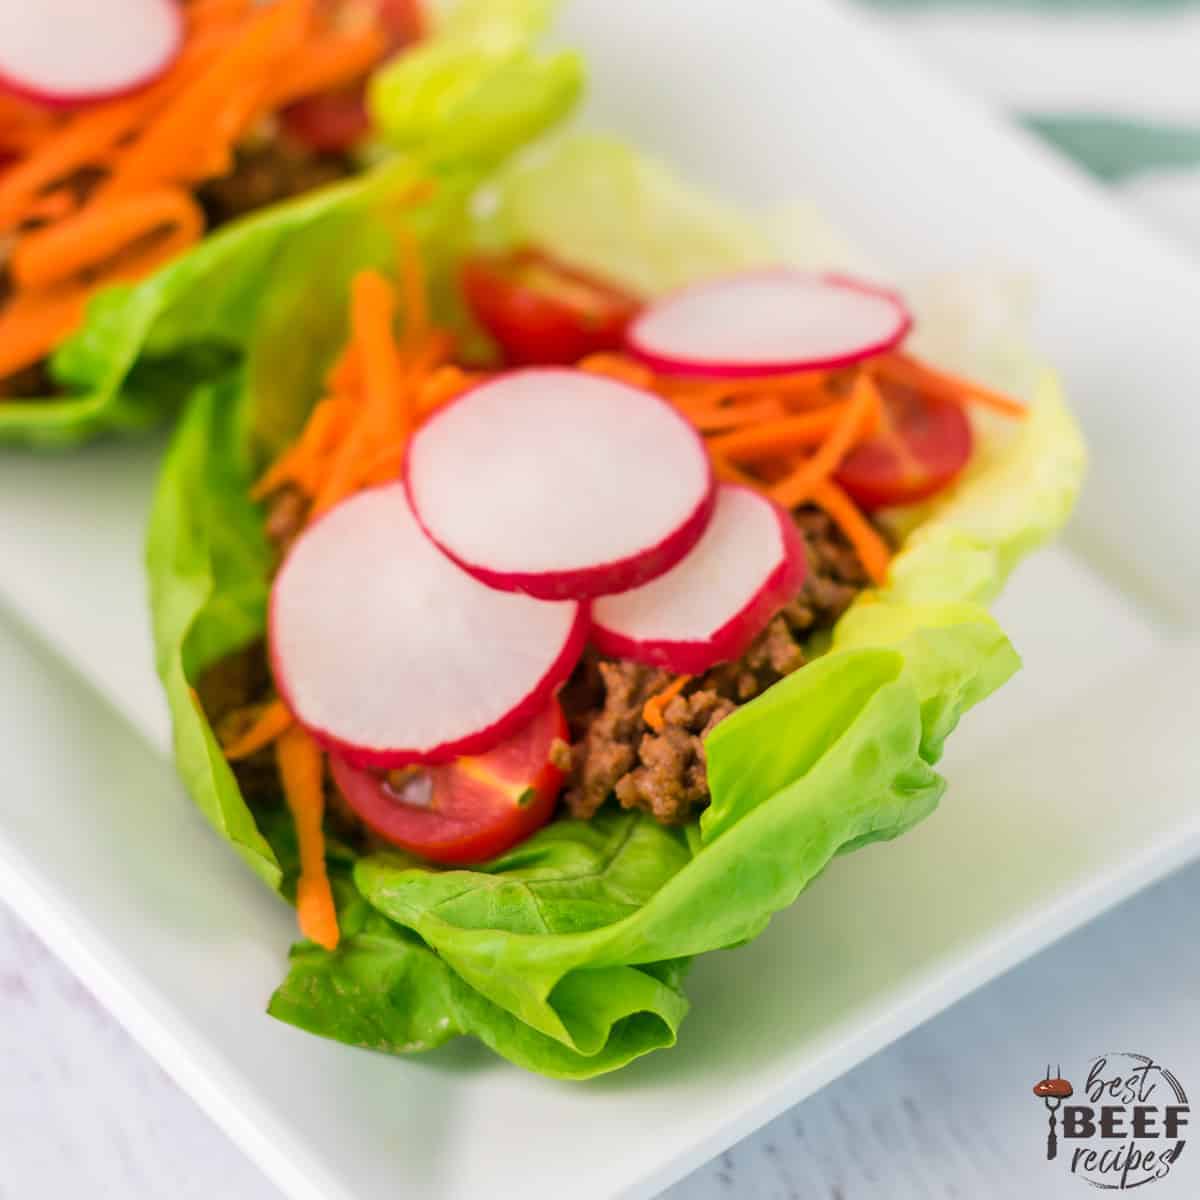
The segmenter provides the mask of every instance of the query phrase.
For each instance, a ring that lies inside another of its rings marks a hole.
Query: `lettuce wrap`
[[[330,835],[328,854],[343,940],[333,953],[306,942],[293,947],[288,975],[269,1003],[271,1015],[323,1036],[393,1054],[428,1049],[465,1033],[521,1067],[562,1078],[593,1077],[674,1042],[688,1006],[682,985],[688,961],[702,952],[735,947],[760,933],[838,854],[899,835],[933,812],[947,785],[936,769],[946,739],[966,711],[1004,683],[1020,666],[1017,654],[986,608],[1018,560],[1055,533],[1069,513],[1083,476],[1084,448],[1052,373],[1042,372],[1028,419],[988,444],[971,472],[915,515],[885,586],[863,592],[806,665],[716,725],[706,743],[712,802],[699,821],[668,829],[644,813],[605,808],[591,821],[558,819],[502,857],[474,869],[434,870],[399,852],[364,853]],[[298,873],[296,844],[282,801],[243,796],[198,699],[206,669],[263,638],[271,559],[262,510],[248,499],[250,485],[280,443],[278,430],[297,428],[311,399],[304,388],[264,390],[254,367],[283,355],[287,333],[266,323],[255,328],[241,360],[194,392],[166,460],[153,509],[147,552],[158,664],[170,704],[181,775],[207,817],[269,885],[292,897]],[[485,221],[472,220],[466,203],[429,204],[409,214],[436,274],[463,243],[534,242],[647,293],[772,255],[772,247],[742,218],[680,184],[663,168],[606,139],[576,138],[505,170],[489,182]],[[338,324],[338,296],[311,297]],[[269,290],[259,297],[263,312],[278,302]]]
[[[315,279],[330,277],[334,290],[359,266],[375,262],[395,216],[418,177],[459,191],[568,113],[581,92],[583,73],[579,58],[571,52],[542,53],[535,45],[557,6],[549,0],[463,0],[439,23],[433,35],[373,75],[369,100],[376,136],[362,156],[371,164],[361,175],[234,221],[143,281],[104,289],[91,299],[84,325],[55,351],[48,366],[61,394],[0,400],[0,443],[52,448],[74,445],[104,434],[125,434],[157,425],[174,414],[195,387],[246,355],[248,338],[266,319],[258,309],[263,296],[285,294],[290,262],[304,261],[305,272],[291,281],[307,291]],[[315,379],[303,358],[295,364],[302,387]],[[327,246],[324,256],[311,250],[317,243]]]

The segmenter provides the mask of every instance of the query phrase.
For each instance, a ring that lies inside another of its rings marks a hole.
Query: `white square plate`
[[[1096,465],[1070,544],[1021,570],[998,612],[1027,660],[1027,670],[959,730],[946,765],[953,786],[939,813],[906,838],[841,860],[752,947],[698,961],[688,987],[694,1006],[676,1049],[584,1086],[528,1077],[465,1042],[420,1060],[391,1060],[312,1039],[261,1015],[291,939],[291,913],[258,886],[194,815],[165,762],[77,687],[63,667],[0,624],[0,732],[12,781],[0,796],[0,888],[209,1111],[293,1195],[306,1197],[648,1195],[961,995],[1200,849],[1199,766],[1191,749],[1200,647],[1180,636],[1196,626],[1200,544],[1190,528],[1198,498],[1191,466],[1200,423],[1189,383],[1200,378],[1200,278],[1056,159],[928,79],[866,25],[818,1],[732,5],[726,0],[645,0],[616,9],[606,0],[577,0],[560,36],[587,51],[595,83],[591,120],[647,144],[732,200],[766,208],[809,199],[896,273],[926,273],[987,260],[1031,272],[1039,286],[1038,338],[1082,410]],[[0,594],[15,615],[80,672],[161,751],[168,732],[150,661],[140,560],[141,530],[159,445],[103,446],[60,459],[0,456]]]

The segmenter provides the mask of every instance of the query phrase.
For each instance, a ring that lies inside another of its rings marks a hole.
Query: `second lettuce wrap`
[[[536,43],[558,7],[552,0],[465,0],[452,6],[431,37],[374,75],[370,100],[376,140],[367,150],[363,174],[231,223],[140,283],[106,289],[92,298],[84,326],[56,350],[49,367],[60,394],[0,400],[0,442],[46,449],[74,445],[104,434],[125,434],[157,425],[174,414],[195,386],[241,358],[265,318],[259,309],[264,296],[282,296],[290,285],[305,294],[326,284],[335,294],[357,267],[377,262],[391,227],[419,179],[461,190],[464,181],[476,182],[515,150],[563,118],[580,96],[584,72],[575,53],[539,51]],[[303,357],[294,365],[304,387],[316,386],[311,364]],[[303,294],[287,311],[304,316]],[[305,264],[304,274],[286,274],[296,261]]]

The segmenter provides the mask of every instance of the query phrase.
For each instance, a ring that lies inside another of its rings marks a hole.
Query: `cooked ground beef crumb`
[[[196,192],[206,214],[210,229],[245,214],[337,181],[351,173],[351,163],[342,155],[316,154],[279,137],[270,137],[238,147],[234,168],[227,176],[205,182]]]
[[[41,360],[0,379],[0,400],[9,399],[15,400],[30,399],[53,394],[57,391],[57,387],[49,373],[46,360]]]
[[[802,641],[811,633],[831,626],[869,581],[853,549],[823,511],[802,508],[795,518],[804,536],[808,553],[808,571],[801,593],[774,618],[741,659],[714,668],[665,706],[661,733],[648,728],[642,718],[644,702],[664,688],[671,678],[664,670],[587,655],[561,694],[571,733],[570,768],[564,803],[574,817],[588,818],[613,795],[624,809],[643,809],[665,824],[681,823],[709,800],[704,741],[710,729],[731,712],[804,664]]]
[[[266,536],[276,549],[281,560],[304,527],[308,518],[309,508],[308,498],[298,487],[287,485],[274,492],[268,500],[265,527]]]

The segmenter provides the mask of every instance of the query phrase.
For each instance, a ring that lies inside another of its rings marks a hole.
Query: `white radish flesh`
[[[797,594],[804,579],[806,561],[802,537],[788,514],[771,500],[741,485],[721,484],[713,517],[700,542],[675,568],[650,583],[624,593],[600,598],[593,606],[593,642],[603,654],[661,666],[675,672],[697,674],[718,663],[739,658],[776,613]]]
[[[394,767],[487,752],[541,710],[576,663],[587,635],[586,613],[577,602],[546,602],[490,589],[460,570],[427,540],[413,517],[401,484],[361,492],[332,510],[300,536],[272,585],[269,627],[270,655],[276,683],[287,706],[316,739],[358,766]]]
[[[723,377],[746,377],[840,367],[883,352],[897,345],[911,329],[911,317],[901,300],[892,293],[840,276],[777,269],[753,271],[717,279],[672,293],[647,307],[628,328],[628,350],[654,369],[669,374]]]
[[[691,425],[660,397],[614,380],[569,369],[537,368],[509,372],[474,388],[443,409],[412,437],[404,473],[414,512],[432,540],[467,571],[493,587],[545,598],[586,598],[639,585],[675,565],[699,539],[711,514],[714,483],[704,443]]]
[[[176,0],[0,0],[0,87],[49,105],[75,105],[103,99],[128,92],[151,81],[173,61],[182,44],[183,16]]]

